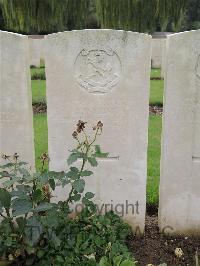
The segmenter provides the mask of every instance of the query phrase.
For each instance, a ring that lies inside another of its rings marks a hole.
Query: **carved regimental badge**
[[[105,49],[99,48],[101,49],[93,49],[89,50],[85,49],[80,52],[77,57],[75,63],[75,78],[77,83],[86,90],[90,93],[104,93],[108,92],[115,86],[116,86],[119,81],[121,72],[121,64],[118,55],[114,51],[109,48],[103,48]]]

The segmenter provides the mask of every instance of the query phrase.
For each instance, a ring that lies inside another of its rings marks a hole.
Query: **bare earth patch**
[[[159,232],[158,224],[158,220],[156,215],[151,216],[147,216],[146,220],[146,224],[145,235],[141,238],[134,236],[129,237],[128,241],[128,245],[130,249],[133,253],[135,258],[140,266],[145,266],[149,264],[157,265],[165,263],[169,266],[187,266],[187,265],[191,266],[200,265],[196,264],[198,260],[200,264],[200,238],[200,237],[192,236],[194,237],[182,237],[184,236],[170,237],[171,236],[166,237],[162,236]],[[183,252],[182,256],[178,257],[175,253],[176,248],[180,248]],[[199,258],[197,260],[197,254]]]
[[[154,106],[150,105],[149,108],[149,114],[160,115],[164,114],[163,113],[163,107],[161,106]]]
[[[45,102],[40,102],[36,103],[33,103],[32,106],[33,110],[33,114],[40,114],[48,112],[47,111],[47,106]]]

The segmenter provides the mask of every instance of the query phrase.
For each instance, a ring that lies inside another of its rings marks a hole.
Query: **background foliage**
[[[4,20],[5,21],[6,29],[18,32],[31,33],[42,33],[58,31],[62,31],[66,29],[85,27],[87,15],[89,11],[89,0],[42,0],[0,0],[1,7]]]
[[[140,32],[153,31],[156,29],[156,25],[160,24],[161,28],[166,27],[170,18],[174,24],[178,25],[181,15],[185,9],[187,0],[172,0],[168,1],[164,0],[124,0],[97,0],[97,13],[102,27],[114,28],[138,31]]]
[[[139,32],[168,31],[177,31],[195,29],[200,27],[200,0],[111,0],[25,0],[0,0],[0,28],[11,31],[29,34],[41,34],[67,30],[87,28],[109,28],[130,30]]]
[[[184,30],[191,29],[199,29],[200,27],[200,1],[198,0],[190,0],[189,3],[188,8],[186,10],[182,25],[182,29]]]

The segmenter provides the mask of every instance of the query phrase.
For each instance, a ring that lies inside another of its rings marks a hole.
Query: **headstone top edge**
[[[181,32],[175,33],[167,36],[167,39],[171,39],[179,37],[184,37],[182,36],[190,35],[196,33],[200,34],[200,29],[196,30],[193,30]]]
[[[1,33],[5,34],[18,37],[26,39],[28,39],[28,36],[26,35],[21,34],[7,31],[4,31],[0,30],[0,35]]]
[[[133,35],[138,36],[144,36],[144,38],[151,39],[152,39],[152,36],[146,33],[142,33],[129,31],[123,30],[107,29],[81,29],[83,30],[78,30],[66,31],[54,33],[48,34],[43,37],[46,39],[57,37],[63,35],[63,34],[70,35],[78,33],[82,33],[98,32],[106,33],[108,32],[117,33],[115,32],[122,33],[126,33],[133,36]]]

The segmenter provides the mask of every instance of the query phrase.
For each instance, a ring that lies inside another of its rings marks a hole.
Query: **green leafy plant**
[[[134,266],[136,265],[136,261],[135,263],[134,261],[129,259],[123,260],[123,256],[118,256],[114,257],[111,261],[108,257],[104,256],[105,257],[102,257],[100,261],[99,266]]]
[[[102,133],[103,124],[99,121],[93,128],[93,133],[91,137],[86,132],[86,122],[78,121],[77,128],[72,134],[77,144],[75,149],[72,150],[68,159],[69,170],[65,172],[61,172],[47,171],[45,165],[49,160],[48,155],[44,154],[40,157],[42,166],[40,173],[32,173],[25,162],[19,162],[19,157],[17,153],[12,156],[2,155],[6,163],[0,166],[1,170],[0,175],[2,186],[0,189],[0,215],[2,219],[0,226],[0,258],[14,264],[27,265],[97,265],[103,261],[102,257],[108,258],[109,265],[114,265],[117,256],[121,256],[121,262],[131,259],[130,254],[125,244],[125,240],[130,231],[129,226],[122,222],[120,218],[113,213],[108,213],[104,215],[98,215],[96,211],[96,207],[92,200],[95,195],[91,192],[85,192],[85,179],[94,174],[92,171],[87,169],[86,166],[96,167],[98,165],[97,158],[107,157],[109,153],[103,153],[99,145],[96,144],[97,137]],[[57,186],[70,187],[70,191],[68,197],[64,200],[57,203],[52,203],[53,192]],[[69,218],[72,211],[70,206],[76,202],[82,202],[84,209],[73,218]],[[82,160],[81,166],[77,167],[76,160]],[[122,266],[127,264],[118,264]]]

